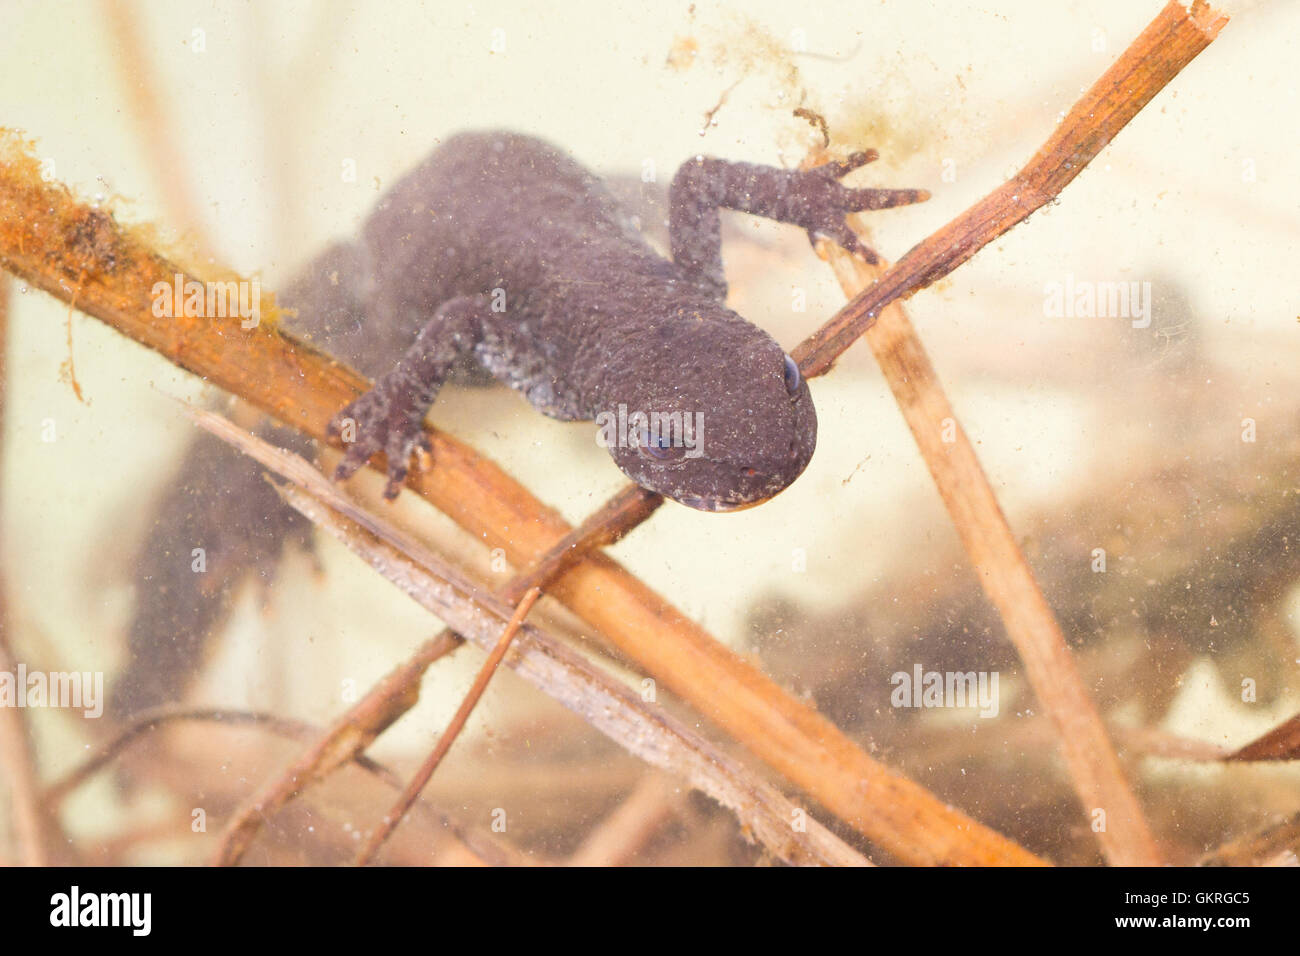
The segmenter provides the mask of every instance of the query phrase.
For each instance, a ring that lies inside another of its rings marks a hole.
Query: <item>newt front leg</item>
[[[726,286],[722,265],[719,209],[726,208],[805,228],[811,241],[825,236],[873,265],[879,260],[875,253],[861,242],[845,220],[853,212],[891,208],[925,201],[930,195],[926,190],[900,189],[848,188],[837,181],[844,175],[879,158],[875,149],[853,153],[848,159],[804,170],[789,170],[700,156],[680,166],[670,188],[670,238],[673,261],[721,298],[725,296]]]
[[[410,456],[418,449],[431,450],[422,421],[451,369],[470,353],[483,336],[483,328],[492,315],[487,295],[457,297],[442,304],[394,368],[379,378],[371,389],[342,409],[328,424],[329,435],[342,438],[348,446],[343,460],[336,469],[335,481],[349,478],[380,450],[386,455],[388,481],[384,494],[389,500],[397,496],[406,477]]]

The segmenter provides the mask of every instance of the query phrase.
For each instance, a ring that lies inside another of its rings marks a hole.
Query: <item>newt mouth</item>
[[[740,511],[753,507],[766,501],[767,497],[748,501],[736,502],[690,495],[675,499],[682,504],[697,510],[714,513],[718,513]]]

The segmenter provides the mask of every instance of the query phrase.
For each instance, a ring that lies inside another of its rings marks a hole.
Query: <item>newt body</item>
[[[345,478],[381,450],[388,457],[389,496],[397,494],[412,453],[423,441],[421,421],[442,383],[471,361],[525,395],[534,408],[562,420],[633,420],[632,441],[610,443],[611,457],[635,482],[697,509],[720,511],[753,504],[781,491],[805,469],[816,443],[816,418],[808,388],[791,360],[768,334],[725,307],[718,210],[727,207],[798,225],[871,258],[843,220],[848,212],[905,204],[926,198],[919,190],[846,189],[837,178],[875,157],[861,152],[847,162],[799,172],[698,157],[680,167],[670,190],[671,262],[652,250],[599,179],[544,141],[512,133],[487,132],[455,135],[390,190],[366,221],[359,244],[336,253],[359,264],[349,271],[349,320],[370,344],[409,343],[399,362],[380,377],[374,389],[339,413],[331,430],[352,441],[338,475]],[[673,430],[678,422],[701,423],[697,436]]]

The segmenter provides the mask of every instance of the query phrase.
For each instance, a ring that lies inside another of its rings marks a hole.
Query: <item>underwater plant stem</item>
[[[429,755],[403,791],[398,800],[376,827],[355,860],[356,865],[366,865],[402,820],[444,758],[463,729],[469,717],[501,663],[523,621],[543,592],[535,585],[527,591],[519,602],[460,705]]]

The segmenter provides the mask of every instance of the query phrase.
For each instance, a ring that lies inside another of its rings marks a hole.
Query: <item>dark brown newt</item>
[[[809,391],[794,362],[768,334],[726,307],[718,211],[725,207],[795,225],[875,261],[844,220],[847,213],[910,204],[929,197],[923,190],[847,189],[838,179],[875,158],[874,151],[808,170],[791,170],[698,157],[683,164],[672,181],[669,197],[670,261],[652,249],[601,181],[555,148],[533,137],[496,131],[459,134],[449,139],[384,195],[365,223],[358,245],[331,250],[332,276],[344,275],[350,323],[363,338],[409,343],[398,362],[380,375],[373,389],[338,413],[330,428],[349,445],[336,477],[349,477],[379,451],[388,457],[388,497],[400,490],[412,453],[427,442],[420,424],[443,383],[470,361],[525,395],[536,409],[557,419],[596,421],[615,463],[636,483],[697,509],[721,512],[763,501],[788,486],[806,468],[815,447],[816,417]]]
[[[608,448],[617,465],[636,482],[699,510],[724,511],[763,501],[786,487],[805,469],[816,443],[816,418],[809,392],[793,361],[768,334],[725,307],[719,209],[729,208],[794,224],[874,261],[845,222],[847,212],[908,204],[928,197],[922,190],[847,189],[837,180],[876,157],[870,150],[810,171],[796,171],[697,157],[682,165],[671,183],[668,205],[670,261],[655,252],[599,179],[541,140],[503,131],[452,136],[380,200],[355,242],[337,243],[310,263],[280,297],[299,316],[287,324],[377,380],[374,388],[339,412],[332,426],[350,444],[338,475],[352,475],[378,450],[387,453],[390,497],[399,491],[413,450],[423,441],[421,421],[445,379],[490,375],[521,391],[537,409],[558,419],[614,422]],[[129,629],[129,660],[110,697],[119,716],[176,698],[196,668],[208,635],[223,619],[238,583],[249,570],[270,579],[284,542],[306,540],[304,523],[275,497],[256,466],[203,435],[182,464],[136,564],[140,605]],[[188,557],[195,546],[209,552],[209,574],[195,575]],[[281,429],[274,438],[309,455],[306,439]]]

